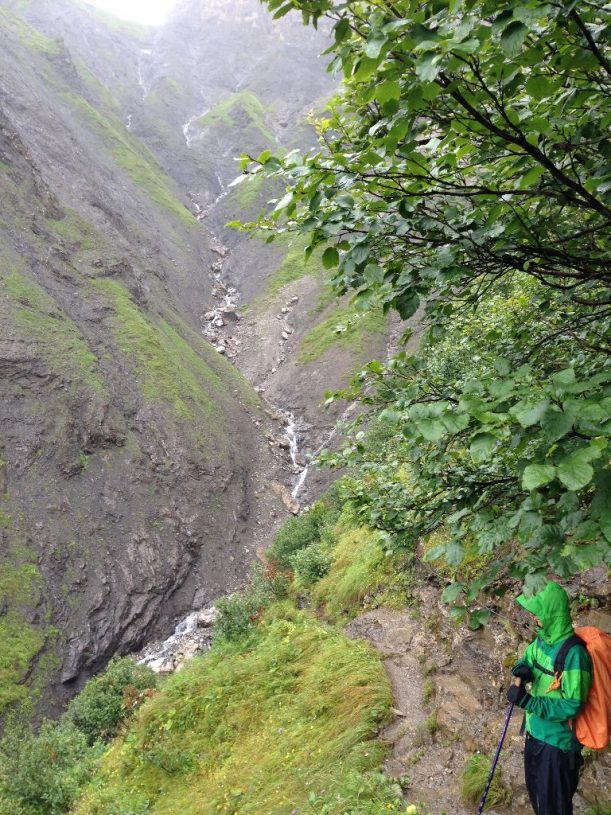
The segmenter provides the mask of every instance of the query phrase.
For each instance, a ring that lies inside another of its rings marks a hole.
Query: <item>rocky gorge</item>
[[[360,350],[331,341],[310,359],[303,357],[302,341],[326,316],[320,266],[305,267],[299,247],[266,245],[223,226],[232,212],[246,216],[270,196],[235,183],[237,154],[312,140],[304,116],[335,87],[318,55],[325,46],[324,33],[304,33],[297,20],[275,24],[255,0],[234,3],[186,2],[178,5],[166,26],[149,30],[113,19],[84,4],[63,0],[26,3],[7,0],[0,5],[0,316],[0,530],[2,567],[1,636],[10,643],[2,669],[3,706],[35,693],[44,712],[53,712],[114,654],[135,651],[149,640],[170,633],[178,619],[240,585],[250,561],[285,515],[299,510],[292,491],[305,465],[304,451],[317,449],[337,417],[318,410],[324,388],[341,382],[358,363]],[[383,330],[371,336],[384,349]]]

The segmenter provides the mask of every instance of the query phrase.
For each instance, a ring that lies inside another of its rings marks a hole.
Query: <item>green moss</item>
[[[266,612],[254,636],[246,641],[217,643],[213,650],[170,678],[161,691],[141,708],[125,738],[116,742],[102,762],[99,774],[75,810],[75,815],[107,815],[118,812],[148,812],[152,815],[286,815],[291,812],[349,812],[353,815],[374,815],[400,804],[399,790],[378,771],[388,748],[374,740],[379,724],[388,716],[392,698],[387,677],[378,656],[366,644],[349,641],[342,633],[323,626],[310,614],[278,602]]]
[[[49,56],[55,56],[62,53],[62,46],[57,40],[51,39],[45,36],[27,23],[22,19],[10,13],[7,9],[0,6],[0,26],[6,26],[13,35],[16,35],[23,46],[29,49],[43,54]]]
[[[23,335],[36,341],[39,347],[39,352],[54,370],[64,375],[69,374],[75,378],[75,385],[84,384],[100,393],[106,393],[105,383],[99,370],[98,361],[75,324],[46,291],[34,281],[22,274],[15,268],[0,271],[0,293],[9,299],[13,320],[17,328]]]
[[[118,101],[111,93],[106,86],[102,84],[94,73],[89,68],[85,62],[76,56],[74,63],[81,78],[90,90],[96,94],[107,108],[116,112],[120,110],[120,106]]]
[[[49,219],[48,224],[57,235],[81,249],[87,251],[96,249],[99,245],[99,235],[98,231],[75,211],[67,209],[64,219]]]
[[[205,447],[213,441],[225,448],[227,441],[224,420],[220,403],[215,397],[225,394],[226,386],[219,376],[168,322],[160,318],[153,319],[145,315],[134,303],[125,289],[117,282],[106,279],[95,282],[95,286],[111,300],[114,308],[113,333],[122,352],[136,360],[141,393],[148,399],[170,407],[172,412],[178,419],[188,423],[199,445]]]
[[[129,134],[118,119],[109,113],[103,116],[82,97],[70,92],[60,93],[61,97],[84,115],[89,123],[99,132],[118,165],[127,172],[134,184],[144,190],[152,201],[166,211],[171,213],[187,226],[195,226],[198,220],[176,197],[172,184],[150,151]]]
[[[358,312],[353,305],[349,304],[334,309],[331,314],[321,320],[303,339],[298,354],[298,361],[302,363],[312,362],[320,357],[331,347],[353,350],[357,354],[363,354],[368,350],[372,336],[383,334],[386,329],[387,320],[380,310],[369,312]]]
[[[25,681],[31,662],[44,645],[44,632],[27,622],[27,609],[36,605],[42,591],[42,579],[36,564],[28,562],[27,553],[22,553],[21,556],[5,557],[0,558],[0,609],[6,609],[0,616],[0,641],[3,645],[0,649],[0,714],[8,704],[26,699],[29,695],[29,688]]]
[[[259,202],[265,179],[262,175],[249,176],[235,187],[232,188],[231,201],[233,208],[237,208],[243,212],[247,212]]]
[[[6,529],[10,525],[11,519],[10,515],[4,511],[0,509],[0,529]]]
[[[235,117],[241,113],[245,114],[252,125],[270,146],[276,144],[275,137],[268,127],[266,121],[267,111],[259,99],[251,91],[242,91],[224,99],[195,122],[201,127],[209,127],[222,125],[229,129],[235,127],[236,123]]]

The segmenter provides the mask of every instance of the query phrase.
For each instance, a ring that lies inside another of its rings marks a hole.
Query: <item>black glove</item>
[[[527,664],[523,663],[515,666],[512,670],[512,675],[521,679],[523,684],[525,683],[532,682],[533,678],[533,673],[530,667]]]
[[[519,684],[520,685],[513,684],[508,688],[507,695],[507,700],[512,703],[524,708],[530,696],[525,689],[523,683]]]

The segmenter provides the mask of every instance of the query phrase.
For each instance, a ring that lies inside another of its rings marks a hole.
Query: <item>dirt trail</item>
[[[520,638],[510,622],[495,622],[476,633],[457,626],[446,616],[435,589],[426,586],[421,592],[419,611],[411,609],[395,610],[382,608],[368,611],[347,625],[345,632],[350,638],[368,641],[382,657],[392,686],[395,702],[393,719],[378,736],[392,748],[383,770],[400,781],[406,802],[421,804],[426,815],[470,815],[477,811],[477,805],[467,804],[461,799],[462,774],[469,756],[480,751],[492,756],[501,731],[506,707],[504,686],[509,671],[504,665],[520,648]],[[511,804],[486,807],[486,815],[532,815],[523,782],[522,753],[523,739],[519,733],[522,717],[519,710],[512,720],[501,758],[501,773],[513,796]],[[575,800],[576,815],[586,812],[599,791],[611,788],[611,761],[608,755],[588,763]],[[607,617],[589,621],[600,626],[608,626],[611,620]]]

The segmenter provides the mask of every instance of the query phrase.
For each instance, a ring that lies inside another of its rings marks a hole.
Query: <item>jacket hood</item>
[[[550,646],[562,641],[574,633],[569,607],[569,599],[565,589],[553,581],[549,581],[543,590],[527,598],[523,594],[517,598],[517,602],[525,609],[539,618],[541,625],[538,635]]]

